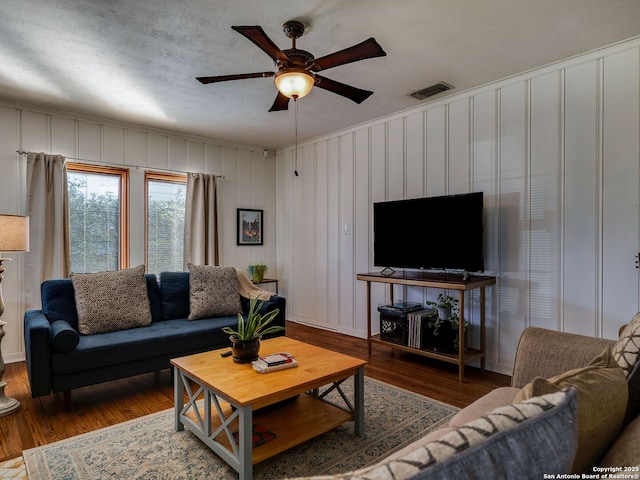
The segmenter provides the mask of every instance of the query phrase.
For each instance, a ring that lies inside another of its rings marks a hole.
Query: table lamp
[[[5,261],[10,261],[10,258],[2,258],[2,252],[24,252],[29,250],[29,218],[24,216],[0,214],[0,417],[14,412],[20,408],[20,404],[18,400],[7,397],[4,391],[7,383],[2,380],[5,370],[5,366],[1,349],[1,341],[5,334],[4,329],[6,322],[1,319],[4,312],[4,305],[1,288],[2,274],[5,270],[1,264]]]

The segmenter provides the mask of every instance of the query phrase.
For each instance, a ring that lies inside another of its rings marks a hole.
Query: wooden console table
[[[481,369],[485,369],[485,287],[496,284],[496,277],[470,275],[467,279],[461,274],[447,274],[420,272],[409,272],[399,271],[389,275],[376,272],[357,274],[357,279],[367,282],[367,324],[368,352],[371,356],[373,343],[381,344],[405,351],[455,364],[459,366],[459,379],[462,383],[464,377],[464,365],[480,359]],[[389,342],[381,339],[380,335],[371,335],[371,282],[389,284],[390,301],[393,305],[393,285],[403,285],[454,290],[458,291],[459,309],[460,313],[459,324],[459,348],[457,354],[450,354],[425,350]],[[480,288],[480,349],[464,348],[464,308],[465,292]]]

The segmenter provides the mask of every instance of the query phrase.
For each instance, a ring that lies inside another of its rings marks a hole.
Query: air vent
[[[411,93],[410,96],[419,100],[421,100],[448,90],[454,87],[444,82],[440,82],[416,92]]]

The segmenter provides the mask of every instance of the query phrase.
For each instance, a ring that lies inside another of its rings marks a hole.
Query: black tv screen
[[[452,195],[373,203],[374,223],[374,265],[378,267],[401,268],[458,270],[473,272],[484,270],[483,240],[483,192]]]

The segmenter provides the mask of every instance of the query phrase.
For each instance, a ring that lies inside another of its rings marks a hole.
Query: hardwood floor
[[[73,390],[71,411],[64,411],[62,394],[53,394],[45,397],[31,398],[25,362],[7,364],[4,379],[8,381],[6,392],[8,396],[18,399],[22,403],[20,411],[5,417],[0,417],[0,461],[11,459],[20,455],[23,450],[46,444],[162,410],[173,407],[173,390],[169,370]],[[289,337],[368,360],[365,375],[418,393],[457,407],[464,407],[494,388],[510,384],[510,377],[467,366],[465,372],[465,383],[459,383],[457,366],[398,351],[382,346],[374,345],[371,357],[367,359],[367,341],[288,322],[287,333]]]

